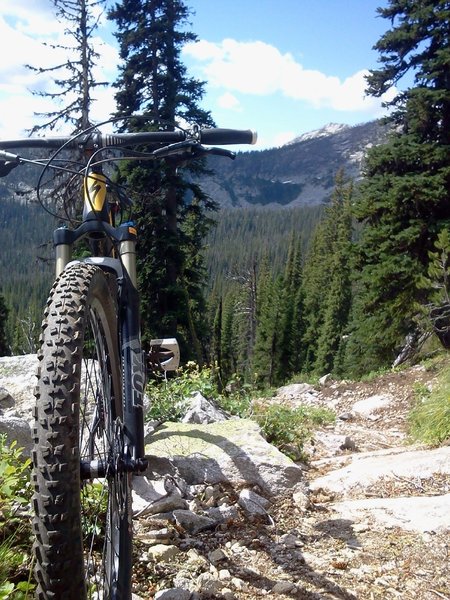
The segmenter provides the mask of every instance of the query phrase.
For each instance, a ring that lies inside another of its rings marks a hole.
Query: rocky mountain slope
[[[259,151],[240,153],[235,161],[214,157],[209,158],[208,166],[213,170],[213,175],[201,177],[200,183],[203,189],[222,206],[230,207],[243,206],[292,206],[318,204],[328,201],[332,191],[336,174],[340,169],[344,169],[347,175],[356,179],[360,178],[365,156],[367,149],[386,140],[387,128],[378,121],[374,121],[352,127],[332,124],[321,129],[301,136],[292,142],[282,147]]]
[[[363,382],[322,380],[321,385],[297,384],[278,389],[276,396],[263,401],[290,405],[311,404],[332,408],[338,416],[335,423],[316,432],[308,449],[309,464],[294,463],[265,441],[252,421],[229,419],[203,399],[195,397],[186,423],[154,425],[148,429],[146,450],[152,465],[144,477],[136,480],[134,498],[136,541],[134,577],[134,599],[189,600],[212,598],[231,600],[283,599],[322,600],[333,598],[343,600],[432,600],[448,598],[450,583],[448,567],[450,519],[450,447],[432,448],[408,445],[406,428],[408,412],[415,401],[415,389],[436,385],[436,371],[432,367],[417,366]],[[24,435],[30,416],[33,356],[0,358],[0,430],[22,423],[20,431]]]

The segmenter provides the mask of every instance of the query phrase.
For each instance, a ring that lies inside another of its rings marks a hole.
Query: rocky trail
[[[418,387],[435,386],[435,370],[418,366],[386,374],[366,383],[324,381],[318,386],[299,384],[281,388],[270,401],[289,405],[312,404],[331,408],[337,415],[336,423],[318,430],[308,448],[309,463],[294,463],[263,439],[257,426],[251,421],[227,418],[201,398],[194,399],[188,422],[162,425],[148,430],[146,451],[150,458],[150,468],[144,477],[135,480],[134,501],[135,520],[134,599],[189,600],[208,598],[231,600],[277,599],[450,600],[449,547],[450,517],[450,447],[432,448],[407,444],[407,417]],[[0,430],[26,441],[33,357],[0,358]]]

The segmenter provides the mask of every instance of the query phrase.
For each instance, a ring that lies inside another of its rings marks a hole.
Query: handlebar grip
[[[257,133],[251,130],[240,130],[230,129],[213,128],[209,129],[200,130],[200,142],[206,144],[216,144],[220,145],[233,144],[255,144],[257,140]]]
[[[158,145],[162,143],[168,144],[183,141],[186,139],[186,134],[182,131],[179,130],[175,131],[163,131],[143,132],[116,134],[106,134],[102,136],[103,147],[114,146],[125,146],[145,144],[149,144],[154,143]]]

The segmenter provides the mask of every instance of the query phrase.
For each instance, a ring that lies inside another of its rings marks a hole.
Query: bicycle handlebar
[[[17,148],[50,148],[54,149],[64,147],[69,148],[88,148],[136,146],[143,144],[169,144],[191,139],[190,135],[183,131],[143,132],[115,134],[105,134],[95,131],[91,133],[67,137],[29,138],[10,140],[0,140],[0,149]],[[257,138],[256,133],[250,130],[239,130],[215,128],[194,131],[192,135],[192,141],[208,144],[230,145],[235,144],[255,144]]]

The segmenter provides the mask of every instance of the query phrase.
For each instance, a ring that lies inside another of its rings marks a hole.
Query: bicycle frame
[[[138,473],[145,470],[148,462],[145,457],[143,399],[146,380],[145,355],[141,348],[139,306],[139,298],[137,289],[136,252],[137,230],[131,222],[115,227],[112,223],[111,212],[107,206],[108,192],[104,175],[97,168],[87,172],[84,177],[84,201],[83,220],[80,226],[73,230],[63,227],[56,229],[54,233],[54,240],[56,259],[56,276],[59,276],[64,269],[75,262],[85,262],[94,264],[106,271],[112,272],[117,280],[119,288],[118,301],[121,328],[120,335],[120,348],[123,372],[123,403],[124,433],[126,438],[125,451],[121,466],[123,470]],[[97,238],[106,237],[117,241],[119,257],[94,256],[78,261],[71,261],[73,244],[85,236]],[[82,477],[103,476],[107,465],[98,465],[96,460],[92,465],[83,464],[81,470]]]

